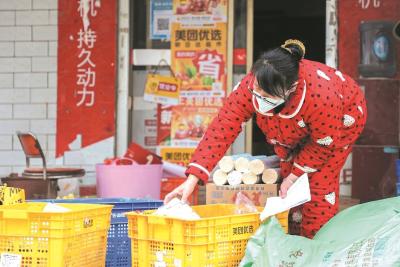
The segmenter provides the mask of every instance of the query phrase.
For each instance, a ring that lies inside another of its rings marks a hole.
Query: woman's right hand
[[[200,179],[193,175],[189,175],[185,182],[166,195],[164,200],[164,204],[166,204],[174,198],[178,196],[181,196],[181,201],[186,202],[187,202],[188,197],[191,195],[195,188],[199,180]]]
[[[283,179],[283,180],[280,186],[279,195],[282,198],[286,198],[287,194],[287,192],[289,189],[294,183],[298,178],[299,177],[291,173],[290,175]]]

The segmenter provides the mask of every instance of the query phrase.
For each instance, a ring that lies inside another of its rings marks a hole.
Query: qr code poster
[[[155,40],[170,40],[170,32],[171,18],[173,17],[172,4],[172,0],[151,0],[150,11],[150,39]]]

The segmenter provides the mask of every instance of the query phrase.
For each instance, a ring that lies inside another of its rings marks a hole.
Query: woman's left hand
[[[281,184],[280,188],[279,195],[281,198],[285,198],[287,196],[287,192],[289,189],[294,183],[298,178],[299,177],[293,174],[291,174],[282,180],[284,181]]]

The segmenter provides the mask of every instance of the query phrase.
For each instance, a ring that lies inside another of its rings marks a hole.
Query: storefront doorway
[[[306,58],[318,61],[325,62],[325,42],[326,8],[325,1],[314,0],[300,1],[283,0],[279,1],[243,0],[234,0],[232,10],[229,19],[232,25],[231,37],[227,37],[232,46],[231,53],[227,56],[232,58],[232,69],[228,70],[232,86],[236,84],[249,70],[253,61],[257,59],[262,52],[279,45],[287,39],[292,38],[297,38],[305,42],[307,50]],[[155,105],[143,101],[143,92],[146,74],[151,66],[133,66],[132,67],[132,76],[133,80],[130,94],[132,98],[132,106],[129,131],[129,137],[150,149],[156,148],[154,143],[156,132],[155,120],[156,112]],[[132,43],[133,49],[158,49],[169,51],[171,42],[164,40],[149,40],[150,27],[149,18],[149,7],[152,1],[146,0],[131,1]],[[264,136],[258,128],[254,121],[247,124],[246,129],[237,139],[231,150],[232,153],[240,153],[244,151],[254,154],[273,154],[272,148],[266,144]],[[236,51],[244,51],[247,59],[245,63],[236,63]],[[228,93],[233,88],[229,87]]]
[[[281,45],[286,39],[295,38],[302,40],[306,47],[306,58],[315,61],[325,62],[325,42],[326,8],[325,1],[314,0],[302,1],[292,1],[288,0],[274,1],[264,1],[254,0],[254,20],[253,43],[253,58],[254,62],[265,50]],[[273,153],[272,148],[266,144],[264,135],[259,129],[253,119],[252,136],[252,153],[256,155],[259,154],[269,154]]]

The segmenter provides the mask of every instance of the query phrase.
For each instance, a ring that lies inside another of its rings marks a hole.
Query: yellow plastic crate
[[[248,239],[254,234],[260,224],[259,217],[259,213],[254,213],[234,215],[235,205],[227,204],[217,204],[211,205],[194,206],[193,209],[199,214],[202,219],[193,221],[163,217],[147,213],[141,214],[133,212],[127,213],[128,221],[129,235],[131,239],[132,261],[132,267],[146,267],[150,266],[155,267],[161,266],[172,267],[214,267],[218,266],[229,267],[238,266],[244,254]],[[288,211],[277,215],[277,217],[287,233],[288,227]]]
[[[22,267],[29,267],[94,266],[104,266],[105,262],[107,239],[107,233],[110,225],[110,221],[112,205],[74,204],[56,204],[71,210],[66,212],[44,212],[42,211],[47,203],[26,203],[0,207],[0,253],[17,254],[22,256]]]
[[[25,193],[24,189],[9,187],[5,184],[0,186],[0,205],[9,205],[26,202],[25,201]]]

